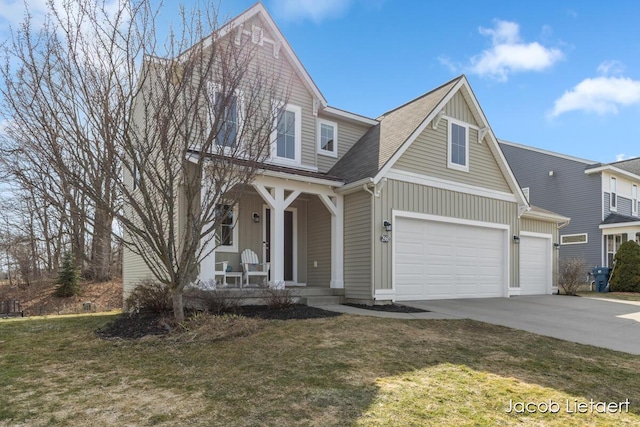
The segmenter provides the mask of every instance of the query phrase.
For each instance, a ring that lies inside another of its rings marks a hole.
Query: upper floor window
[[[337,137],[338,133],[338,128],[337,123],[322,119],[318,119],[317,124],[317,150],[319,154],[321,154],[333,157],[337,157],[337,147],[338,141]]]
[[[451,168],[467,172],[469,171],[469,129],[467,125],[449,118],[448,135],[448,167]]]
[[[610,210],[614,211],[617,210],[617,180],[615,177],[611,177],[610,180]]]
[[[242,96],[240,92],[236,91],[226,94],[220,85],[213,83],[209,83],[209,90],[212,108],[211,115],[211,119],[212,125],[217,127],[213,130],[215,141],[215,145],[226,149],[236,147],[239,141],[241,122]]]
[[[278,115],[274,133],[272,136],[272,157],[279,162],[300,164],[301,158],[301,108],[294,105],[288,104],[281,108]]]
[[[638,188],[636,184],[632,184],[632,214],[634,215],[638,215]]]

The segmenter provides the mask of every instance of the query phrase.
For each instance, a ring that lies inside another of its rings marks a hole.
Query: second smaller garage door
[[[530,295],[551,294],[551,236],[539,235],[528,235],[521,232],[520,249],[520,279],[521,295]]]

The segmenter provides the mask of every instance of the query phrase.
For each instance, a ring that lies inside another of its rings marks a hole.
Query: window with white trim
[[[301,118],[302,112],[301,107],[288,104],[281,108],[277,116],[277,120],[274,132],[272,136],[272,158],[281,163],[287,163],[300,164],[301,160]]]
[[[211,104],[211,124],[217,126],[217,129],[212,129],[215,137],[215,146],[226,149],[231,149],[237,146],[241,134],[242,116],[243,100],[242,93],[236,90],[232,93],[224,93],[221,86],[210,81],[209,86],[209,93]]]
[[[450,168],[468,172],[469,170],[469,129],[467,124],[450,119],[449,118],[448,135],[448,167]]]
[[[216,216],[220,215],[216,236],[218,246],[216,250],[222,252],[238,252],[238,228],[237,226],[238,210],[237,204],[233,209],[228,205],[218,205],[216,208]]]
[[[617,210],[617,179],[614,177],[610,177],[610,210],[615,211]]]
[[[338,127],[337,123],[323,119],[317,119],[317,150],[318,154],[334,157],[337,157],[338,131]]]
[[[581,233],[579,234],[572,234],[562,235],[561,238],[561,244],[563,245],[567,245],[584,244],[588,243],[588,234],[586,233]]]
[[[638,214],[638,188],[636,184],[632,184],[632,215],[637,216]]]

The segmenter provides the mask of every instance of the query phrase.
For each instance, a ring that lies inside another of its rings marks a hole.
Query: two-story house
[[[598,266],[613,266],[613,258],[622,242],[629,240],[640,241],[640,219],[638,215],[638,187],[640,183],[640,159],[634,159],[605,164],[537,148],[500,140],[500,146],[515,175],[528,197],[529,202],[571,218],[571,222],[562,228],[558,241],[561,259],[582,258],[589,267]]]
[[[223,260],[239,272],[242,250],[250,249],[271,264],[269,281],[291,285],[339,289],[348,300],[364,302],[451,298],[504,297],[515,295],[551,293],[555,288],[558,226],[569,219],[529,205],[465,76],[460,76],[374,119],[330,106],[262,4],[258,3],[226,25],[253,29],[240,37],[253,37],[264,54],[293,74],[291,96],[280,119],[291,125],[275,127],[271,156],[265,160],[251,190],[239,203],[221,238],[214,254],[202,262],[203,267]],[[127,250],[124,262],[125,295],[149,273],[138,256]]]

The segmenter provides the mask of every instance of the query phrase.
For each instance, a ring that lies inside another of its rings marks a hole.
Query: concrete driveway
[[[640,302],[621,301],[552,295],[542,296],[522,296],[507,298],[413,301],[402,304],[421,308],[445,315],[460,318],[466,318],[509,327],[561,339],[634,354],[640,354]]]

